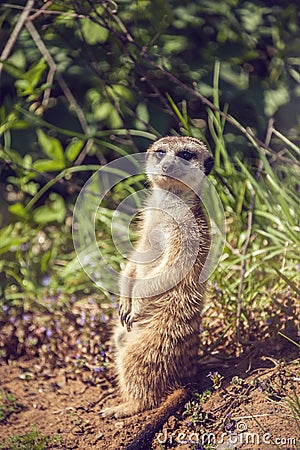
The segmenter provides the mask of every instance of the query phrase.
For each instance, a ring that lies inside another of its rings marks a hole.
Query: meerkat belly
[[[126,342],[119,351],[118,364],[118,372],[121,374],[120,385],[125,387],[122,395],[125,399],[130,398],[135,398],[141,401],[145,398],[151,407],[156,406],[161,401],[161,397],[167,392],[189,381],[195,376],[196,370],[196,363],[199,340],[198,334],[195,330],[199,324],[197,320],[192,319],[190,323],[185,325],[174,321],[161,318],[159,323],[156,316],[156,326],[152,327],[147,323],[137,324],[128,335]]]

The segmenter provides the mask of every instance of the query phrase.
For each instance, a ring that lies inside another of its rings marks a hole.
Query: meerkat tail
[[[137,435],[128,446],[126,446],[124,450],[149,450],[154,437],[157,432],[162,428],[163,424],[167,421],[169,417],[182,408],[189,399],[191,395],[190,389],[185,387],[176,389],[172,394],[170,394],[167,398],[163,404],[158,409],[150,423],[145,426]]]

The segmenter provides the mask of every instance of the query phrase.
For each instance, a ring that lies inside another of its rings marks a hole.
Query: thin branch
[[[30,12],[34,12],[38,13],[38,15],[42,14],[45,15],[59,15],[66,16],[74,18],[84,18],[87,16],[83,15],[80,15],[75,13],[59,11],[55,10],[45,10],[44,7],[43,7],[39,9],[30,7]],[[26,7],[27,6],[24,7],[20,5],[5,3],[1,5],[5,8],[7,8],[14,9],[24,11]]]
[[[246,261],[246,255],[248,251],[249,246],[252,234],[253,219],[254,215],[256,195],[257,193],[257,189],[255,186],[251,197],[250,206],[248,214],[247,233],[246,239],[241,255],[242,259],[241,263],[240,276],[237,297],[236,328],[237,338],[240,343],[244,345],[249,345],[249,342],[244,340],[241,335],[240,324],[241,326],[241,320],[243,292],[243,286],[245,278],[246,270],[247,266]],[[270,118],[268,125],[265,141],[265,146],[269,146],[274,128],[274,120]],[[263,168],[264,164],[262,159],[260,159],[258,165],[255,177],[256,182],[258,182],[260,178]]]
[[[4,159],[3,157],[4,162],[14,173],[16,168],[20,169],[26,173],[29,174],[29,173],[33,173],[41,179],[47,182],[55,180],[57,178],[52,175],[46,172],[42,172],[33,168],[33,167],[28,168],[21,164],[15,161],[12,161],[9,159],[4,155]],[[62,186],[66,186],[66,188],[71,190],[73,191],[80,192],[82,188],[83,187],[79,185],[64,178],[62,179],[57,179],[56,183]]]
[[[42,40],[39,34],[32,21],[26,21],[26,27],[32,38],[39,50],[42,55],[45,59],[50,69],[55,72],[57,80],[63,92],[70,104],[70,107],[74,108],[78,119],[84,132],[87,133],[88,131],[88,125],[85,118],[84,114],[82,110],[61,74],[57,72],[57,68],[56,64],[49,51]]]
[[[4,48],[0,57],[1,62],[0,63],[0,78],[1,76],[3,65],[3,61],[5,61],[9,56],[21,31],[30,13],[31,9],[34,4],[34,0],[28,0],[22,13],[6,44]]]
[[[28,20],[33,21],[45,12],[52,4],[53,3],[52,0],[48,0],[40,9],[30,16],[29,16]]]
[[[77,158],[74,162],[74,166],[76,166],[81,165],[94,143],[94,140],[91,138],[89,138],[84,147],[79,154]]]
[[[47,108],[51,93],[52,87],[53,82],[55,74],[55,68],[53,67],[49,67],[49,71],[47,77],[47,81],[46,83],[50,86],[46,88],[43,95],[42,105],[45,110]]]

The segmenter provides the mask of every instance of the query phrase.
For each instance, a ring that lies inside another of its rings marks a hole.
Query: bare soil
[[[221,351],[215,356],[203,354],[200,361],[198,381],[191,399],[182,410],[171,416],[153,440],[147,443],[147,448],[154,450],[169,449],[210,449],[225,450],[229,449],[262,450],[279,449],[288,450],[300,449],[300,355],[297,346],[283,337],[268,336],[257,345],[243,348],[238,355],[220,358]],[[0,422],[0,442],[3,449],[10,449],[8,438],[14,435],[24,435],[37,428],[43,436],[60,436],[60,440],[48,445],[48,449],[113,450],[124,449],[154,416],[157,410],[148,411],[140,415],[120,420],[100,418],[99,412],[103,406],[120,400],[116,394],[113,359],[106,369],[94,373],[86,366],[75,368],[72,364],[55,364],[55,359],[50,363],[42,356],[24,355],[14,359],[8,358],[0,365],[0,405],[5,413]]]

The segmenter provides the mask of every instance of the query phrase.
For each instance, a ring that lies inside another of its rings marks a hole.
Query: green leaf
[[[25,209],[24,205],[20,203],[15,203],[17,204],[10,205],[8,208],[9,211],[14,215],[15,215],[20,218],[24,219],[28,219],[29,217],[29,216]]]
[[[0,59],[0,63],[4,65],[3,66],[4,70],[16,79],[21,78],[24,76],[24,71],[15,65],[10,62],[6,61],[4,61]]]
[[[274,269],[277,273],[287,284],[289,286],[299,295],[300,295],[300,291],[295,283],[284,274],[275,267],[274,268]]]
[[[65,151],[65,155],[67,160],[70,162],[74,162],[83,147],[84,143],[83,141],[75,138],[67,147]]]
[[[94,45],[98,43],[103,43],[107,40],[109,35],[109,31],[103,27],[87,18],[85,18],[81,20],[82,26],[82,32],[85,39],[88,44],[93,45]]]
[[[42,172],[46,172],[59,171],[65,168],[65,162],[62,160],[56,160],[58,161],[46,159],[44,160],[38,160],[33,163],[33,168],[38,171]]]
[[[171,96],[167,93],[166,92],[166,97],[167,97],[170,104],[178,118],[181,122],[186,131],[188,131],[191,136],[192,134],[192,133],[188,122],[186,118],[179,109],[174,101]]]
[[[49,266],[53,256],[53,254],[56,254],[56,247],[51,248],[53,249],[47,251],[42,257],[40,261],[40,268],[42,273],[45,273],[49,268]]]
[[[280,106],[284,105],[289,102],[290,98],[290,94],[287,88],[284,84],[281,84],[277,89],[269,90],[265,91],[264,98],[265,108],[265,112],[268,117],[272,117],[279,108]]]
[[[27,241],[28,237],[17,237],[13,235],[14,228],[12,224],[0,230],[0,255],[5,253],[9,251],[14,247],[18,247],[19,246],[23,243]]]
[[[33,219],[36,223],[41,224],[45,224],[51,222],[56,222],[61,223],[64,221],[66,214],[66,209],[64,199],[56,193],[52,193],[49,197],[50,202],[46,205],[44,205],[36,209],[33,213]]]
[[[46,133],[41,129],[37,129],[38,142],[41,148],[46,155],[53,160],[57,160],[64,161],[64,154],[62,146],[59,140],[53,137],[46,135]]]
[[[37,62],[22,76],[28,80],[33,88],[39,83],[42,76],[44,72],[47,68],[47,64],[44,59],[45,58],[42,58]]]

